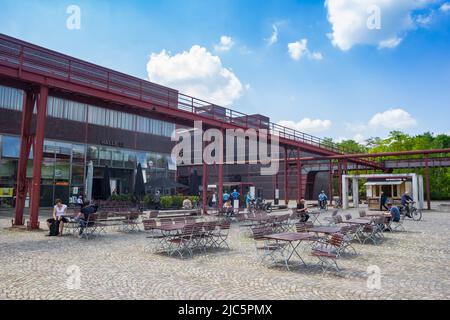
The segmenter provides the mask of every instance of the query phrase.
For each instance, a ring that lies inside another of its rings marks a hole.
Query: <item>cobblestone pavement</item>
[[[343,270],[340,275],[330,271],[324,274],[312,265],[317,261],[309,255],[306,246],[303,255],[310,266],[297,268],[290,271],[280,267],[269,268],[257,263],[255,257],[254,242],[234,223],[229,236],[230,250],[210,251],[185,260],[151,253],[146,248],[148,241],[144,232],[122,234],[111,230],[105,235],[89,241],[71,236],[45,238],[45,232],[28,232],[8,229],[11,220],[3,215],[0,219],[0,299],[7,299],[450,299],[450,255],[449,242],[450,213],[434,211],[425,213],[421,222],[405,221],[407,232],[386,233],[386,239],[380,246],[355,244],[358,255],[352,258],[342,258],[339,262]],[[381,271],[381,289],[367,289],[367,267],[377,265]],[[80,287],[71,289],[67,285],[67,269],[72,265],[80,268]]]

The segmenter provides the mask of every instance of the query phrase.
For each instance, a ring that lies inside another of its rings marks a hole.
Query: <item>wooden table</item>
[[[298,252],[297,249],[302,241],[312,239],[315,237],[308,233],[284,232],[285,233],[280,233],[268,235],[265,236],[265,238],[270,240],[274,240],[278,242],[287,242],[291,250],[285,254],[283,249],[282,253],[287,269],[290,270],[288,264],[291,258],[295,254],[305,266],[306,264]],[[294,243],[297,242],[297,243],[294,247]]]
[[[319,226],[317,227],[309,228],[308,231],[311,232],[316,233],[320,233],[327,234],[327,235],[336,233],[340,231],[341,229],[340,227],[324,226]]]

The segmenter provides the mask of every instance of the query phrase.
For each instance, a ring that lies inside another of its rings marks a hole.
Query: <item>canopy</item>
[[[403,183],[405,181],[371,181],[373,182],[368,182],[363,185],[368,186],[386,185],[399,185]]]
[[[156,178],[152,179],[145,184],[146,189],[153,188],[162,188],[166,189],[183,188],[190,188],[187,186],[176,182],[176,181],[163,177],[158,177],[160,178]]]

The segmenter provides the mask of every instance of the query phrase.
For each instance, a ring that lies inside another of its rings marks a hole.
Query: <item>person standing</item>
[[[230,194],[226,191],[224,191],[223,196],[223,202],[225,203],[229,201],[230,199]]]
[[[213,208],[217,208],[217,199],[216,192],[214,192],[212,196],[212,201],[211,199],[212,205]]]
[[[160,192],[161,191],[157,190],[154,197],[155,210],[160,210],[161,206],[160,203],[161,199],[160,196]]]
[[[380,200],[380,211],[383,211],[383,208],[387,210],[389,210],[389,209],[386,204],[388,199],[387,195],[386,193],[382,191],[381,193]]]

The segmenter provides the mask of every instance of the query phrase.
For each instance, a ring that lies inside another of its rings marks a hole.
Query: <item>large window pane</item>
[[[10,87],[0,86],[0,108],[8,109],[13,110],[20,111],[22,110],[23,98],[23,91],[18,89],[12,88]]]
[[[20,153],[20,140],[18,137],[4,136],[2,138],[2,157],[18,158]]]
[[[85,146],[81,145],[76,145],[75,143],[72,147],[72,156],[73,160],[71,160],[75,163],[83,163],[84,165],[85,159]]]
[[[124,164],[126,168],[133,169],[136,167],[136,156],[135,152],[129,151],[125,151],[124,154]]]
[[[71,181],[72,187],[82,187],[84,184],[84,164],[83,166],[77,165],[72,165],[72,177]]]
[[[92,161],[94,165],[96,165],[98,164],[99,152],[99,148],[95,146],[88,146],[87,157],[87,162]]]
[[[104,148],[100,148],[99,153],[99,164],[105,166],[111,166],[112,150],[110,149]]]
[[[112,153],[112,166],[118,168],[123,168],[124,164],[124,156],[123,151],[119,150],[114,150]]]

